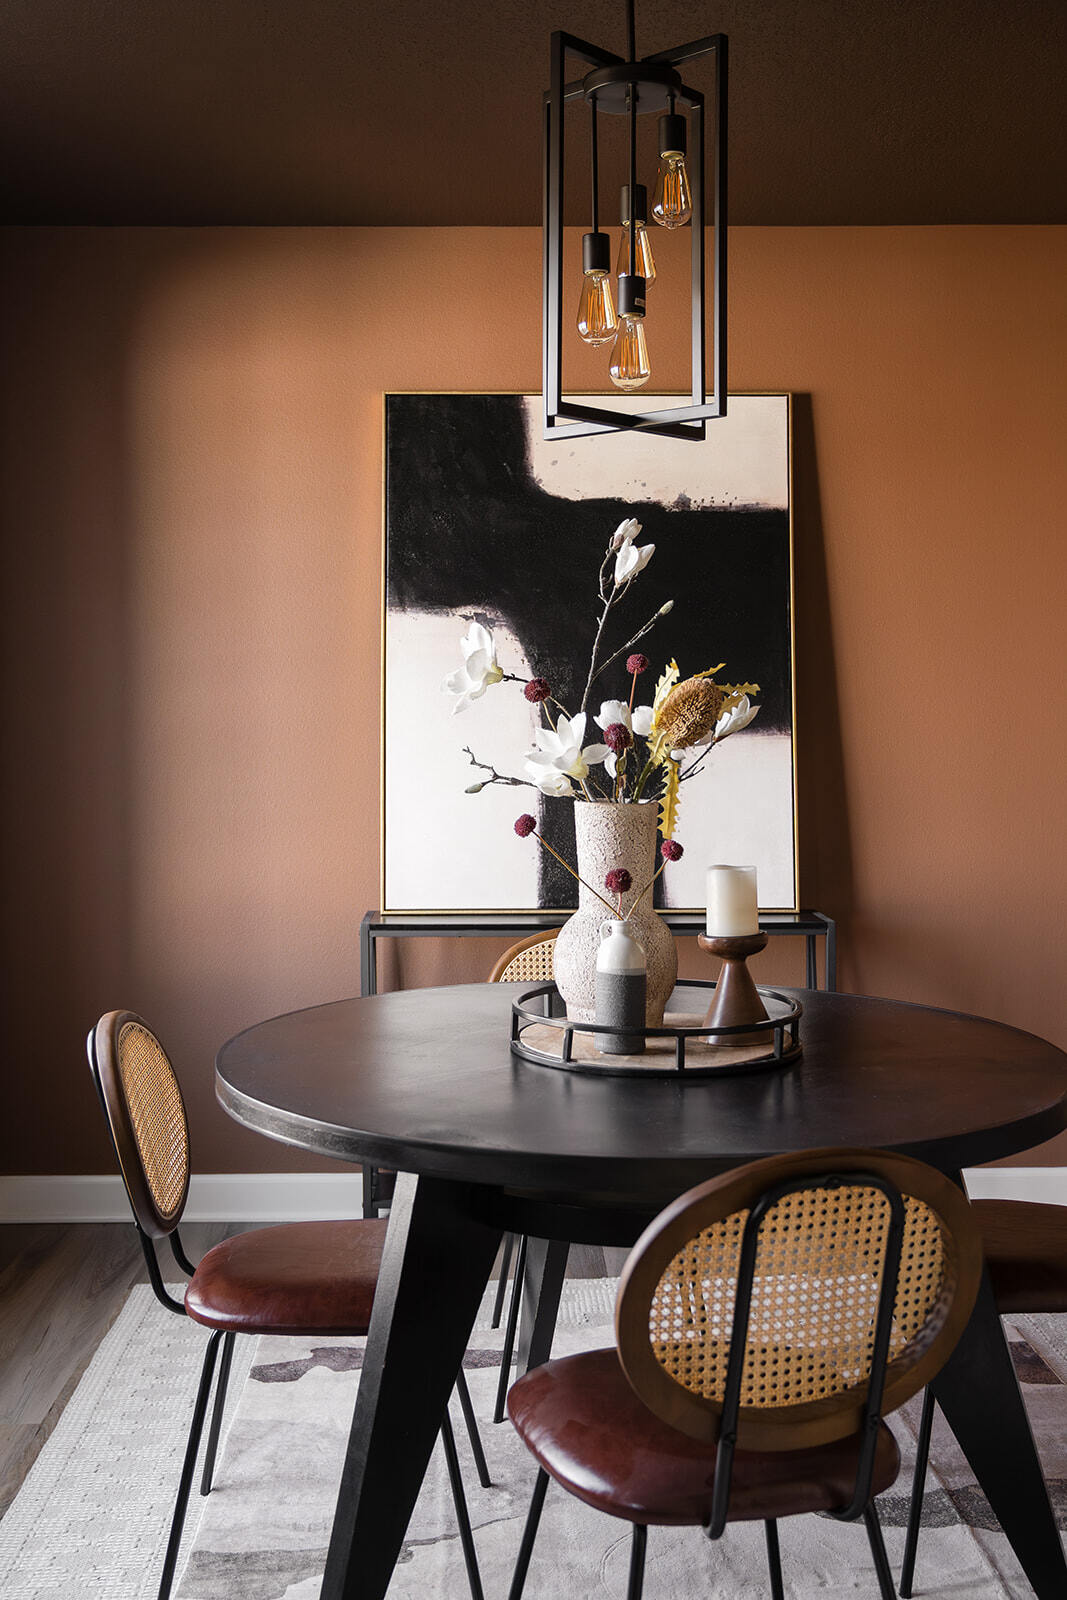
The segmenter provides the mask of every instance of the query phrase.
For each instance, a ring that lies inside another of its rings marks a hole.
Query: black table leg
[[[952,1356],[930,1387],[1039,1600],[1062,1600],[1067,1593],[1067,1566],[1020,1391],[988,1278],[984,1272],[975,1310]]]
[[[523,1290],[520,1330],[516,1370],[520,1374],[546,1362],[550,1356],[569,1250],[568,1242],[556,1240],[551,1241],[530,1237],[528,1241]]]
[[[468,1186],[401,1173],[397,1181],[322,1587],[320,1600],[382,1600],[386,1592],[503,1231],[473,1218]]]

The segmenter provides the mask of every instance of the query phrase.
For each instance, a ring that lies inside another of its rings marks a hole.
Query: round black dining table
[[[271,1137],[338,1160],[396,1168],[398,1179],[321,1593],[323,1600],[377,1600],[385,1594],[503,1231],[529,1234],[519,1369],[548,1359],[569,1243],[630,1244],[665,1203],[715,1173],[763,1156],[823,1147],[864,1146],[905,1152],[950,1173],[1031,1147],[1067,1127],[1067,1054],[1036,1036],[985,1019],[880,999],[813,991],[786,991],[803,1001],[800,1060],[766,1071],[687,1080],[683,1074],[649,1079],[583,1074],[521,1059],[509,1049],[510,1006],[523,985],[476,984],[375,995],[298,1011],[252,1026],[222,1046],[216,1062],[217,1097],[231,1116]],[[935,1395],[1040,1600],[1067,1596],[1067,1565],[988,1279],[958,1347],[934,1383]]]

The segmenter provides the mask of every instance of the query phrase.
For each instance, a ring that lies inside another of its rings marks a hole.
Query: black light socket
[[[637,203],[635,222],[642,224],[647,224],[648,208],[647,187],[643,184],[637,184],[635,188]],[[630,219],[630,210],[629,201],[630,185],[622,186],[620,200],[620,218],[622,226],[628,226]]]
[[[687,148],[687,125],[685,117],[679,114],[670,113],[661,116],[658,125],[659,138],[658,142],[660,155],[675,153],[685,156]]]
[[[584,233],[582,241],[582,251],[583,273],[600,272],[609,273],[611,269],[611,242],[608,234],[597,231]]]
[[[646,309],[646,279],[642,276],[634,274],[620,274],[618,280],[618,315],[623,316],[628,315],[644,317]]]

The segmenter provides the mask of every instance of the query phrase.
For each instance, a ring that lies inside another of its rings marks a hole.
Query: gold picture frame
[[[573,638],[584,600],[574,592],[585,574],[584,614],[592,616],[597,567],[614,526],[627,515],[643,520],[658,553],[640,580],[646,609],[675,578],[675,608],[644,645],[655,665],[676,654],[683,676],[726,660],[722,680],[760,682],[761,713],[750,729],[721,745],[708,765],[711,781],[685,795],[679,835],[687,856],[664,874],[663,909],[690,913],[703,909],[703,869],[712,860],[756,860],[763,912],[798,910],[792,409],[789,393],[730,394],[728,412],[701,444],[629,434],[550,442],[540,440],[539,395],[408,391],[383,396],[381,899],[382,913],[432,916],[566,912],[574,908],[573,881],[544,871],[541,858],[514,837],[511,813],[541,809],[535,790],[495,785],[475,796],[464,792],[481,775],[462,752],[521,778],[521,731],[531,711],[518,684],[500,684],[455,718],[440,688],[444,675],[460,664],[459,638],[472,618],[496,625],[502,668],[533,676],[538,639],[556,674],[568,672],[559,641]],[[509,766],[497,745],[507,704],[515,712]],[[709,614],[699,595],[712,582],[716,592]],[[573,648],[589,662],[585,638]]]

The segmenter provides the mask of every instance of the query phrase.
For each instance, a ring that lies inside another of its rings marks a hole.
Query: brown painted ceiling
[[[26,223],[521,225],[540,221],[540,126],[551,30],[559,27],[620,53],[626,48],[622,0],[394,0],[389,4],[331,0],[4,0],[0,15],[0,126],[5,220]],[[639,55],[723,30],[730,37],[730,220],[741,224],[1028,223],[1067,222],[1067,0],[761,0],[638,0]]]

